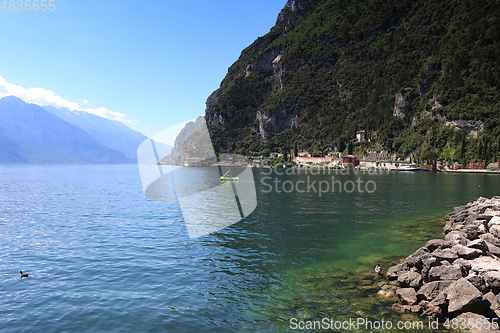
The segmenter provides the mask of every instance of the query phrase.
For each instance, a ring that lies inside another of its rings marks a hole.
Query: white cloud
[[[85,104],[88,104],[88,101],[87,100],[83,100],[84,105]]]
[[[117,112],[112,111],[102,107],[98,108],[90,108],[82,109],[78,103],[71,102],[57,95],[52,91],[41,88],[35,88],[31,87],[26,89],[21,86],[12,84],[8,82],[2,77],[0,75],[0,99],[7,96],[15,96],[28,103],[36,104],[42,106],[51,105],[57,108],[66,108],[73,111],[76,110],[80,110],[100,116],[104,118],[120,121],[121,122],[130,124],[135,121],[126,119],[127,115]],[[84,100],[83,103],[88,104],[88,100]]]

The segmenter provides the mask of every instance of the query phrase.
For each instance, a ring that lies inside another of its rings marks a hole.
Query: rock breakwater
[[[469,312],[475,313],[490,318],[500,317],[500,196],[496,196],[491,199],[481,197],[474,202],[455,208],[453,212],[446,215],[445,238],[430,240],[422,247],[409,256],[401,263],[389,268],[386,275],[387,279],[393,283],[398,284],[399,288],[381,290],[379,294],[384,296],[393,289],[400,302],[394,305],[395,308],[413,312],[419,312],[424,315],[454,317]]]

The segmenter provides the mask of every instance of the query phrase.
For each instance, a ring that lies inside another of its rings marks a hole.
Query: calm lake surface
[[[255,211],[242,221],[208,236],[190,239],[178,204],[148,200],[144,196],[137,166],[79,165],[35,166],[0,166],[0,331],[19,332],[279,332],[288,331],[291,317],[306,320],[329,318],[340,320],[363,318],[394,320],[402,317],[375,296],[377,283],[384,281],[372,275],[374,265],[379,262],[385,270],[421,246],[429,239],[442,236],[442,217],[456,206],[484,197],[500,196],[500,177],[496,175],[472,175],[437,173],[409,173],[393,172],[374,175],[334,175],[341,182],[371,181],[368,192],[333,192],[319,194],[313,191],[283,193],[283,188],[273,182],[290,181],[286,190],[299,181],[331,181],[331,175],[270,175],[264,170],[254,169],[258,203]],[[197,177],[212,177],[214,168],[197,169]],[[20,279],[19,270],[29,273],[30,278]]]

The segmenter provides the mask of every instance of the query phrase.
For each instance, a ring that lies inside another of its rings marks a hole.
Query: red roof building
[[[353,166],[357,166],[359,165],[359,161],[355,155],[345,155],[343,158],[343,166],[347,165],[348,164],[353,164]]]

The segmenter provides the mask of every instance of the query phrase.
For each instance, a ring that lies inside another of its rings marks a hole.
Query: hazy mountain
[[[133,159],[126,156],[121,152],[112,149],[101,144],[80,128],[65,121],[39,106],[27,103],[16,97],[11,96],[0,99],[0,163],[134,163]]]
[[[175,140],[174,145],[171,149],[169,155],[161,159],[160,163],[168,165],[184,165],[184,160],[187,156],[186,152],[183,146],[188,139],[194,134],[201,129],[202,129],[205,124],[205,120],[203,117],[199,117],[193,122],[191,121],[187,123],[177,136]],[[210,145],[209,149],[205,149],[209,151],[213,148]],[[196,157],[201,157],[199,153]],[[205,146],[206,144],[202,145]]]
[[[138,146],[147,138],[141,133],[131,129],[119,121],[110,120],[84,111],[71,111],[65,108],[59,109],[52,106],[44,106],[44,108],[65,121],[78,127],[86,132],[98,142],[113,149],[124,153],[126,156],[136,158]]]

